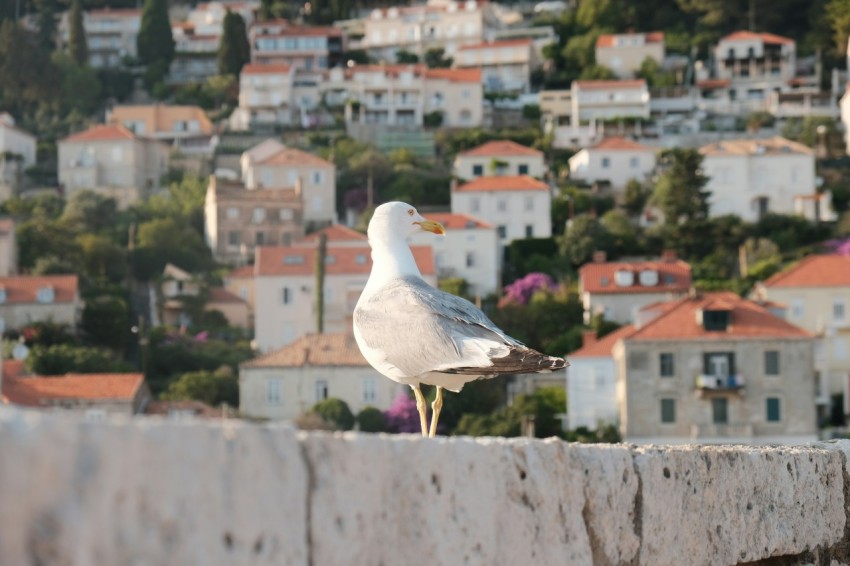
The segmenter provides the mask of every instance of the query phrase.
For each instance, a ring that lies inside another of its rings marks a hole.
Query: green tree
[[[338,430],[351,430],[355,422],[355,418],[346,402],[340,399],[334,398],[327,398],[317,403],[312,407],[311,412],[319,415],[326,421],[334,424]]]
[[[56,46],[55,41],[57,29],[57,20],[56,16],[57,10],[57,4],[56,0],[36,0],[35,4],[38,12],[37,30],[39,44],[47,51],[53,51]]]
[[[582,80],[613,80],[617,78],[615,73],[610,68],[595,64],[585,67],[582,71],[579,77]]]
[[[128,267],[128,255],[126,250],[107,236],[87,233],[83,233],[76,238],[80,258],[75,270],[85,274],[89,279],[109,282],[120,284],[127,275]]]
[[[250,46],[248,40],[246,26],[242,16],[237,13],[228,10],[224,18],[222,34],[217,56],[219,75],[239,75],[244,65],[250,61]]]
[[[415,64],[419,63],[419,56],[414,53],[402,49],[396,52],[396,62],[399,64]]]
[[[642,62],[636,74],[639,77],[645,79],[649,87],[668,87],[676,85],[676,78],[674,74],[669,72],[665,72],[658,61],[650,57],[646,57]]]
[[[424,56],[424,62],[428,68],[448,68],[452,66],[453,62],[453,58],[446,56],[444,48],[432,48],[427,50]]]
[[[173,38],[168,12],[168,0],[145,0],[139,32],[137,38],[137,48],[139,59],[148,66],[152,76],[148,77],[150,84],[156,83],[166,75],[175,53],[175,42]]]
[[[95,111],[100,102],[101,86],[97,72],[86,64],[78,64],[70,55],[55,51],[51,59],[61,75],[62,91],[63,95],[59,100],[61,111],[65,113],[78,112],[83,115],[89,115]]]
[[[127,302],[122,298],[112,295],[101,295],[94,297],[90,297],[86,299],[82,315],[81,326],[89,340],[98,345],[119,353],[123,351],[129,337],[130,325],[130,311]]]
[[[197,371],[185,373],[169,385],[166,391],[161,394],[160,398],[164,400],[197,400],[212,406],[217,406],[223,403],[233,407],[239,407],[239,394],[238,381],[232,369],[226,366],[213,371]]]
[[[600,221],[601,225],[609,235],[611,239],[611,247],[616,251],[617,255],[629,255],[636,254],[642,251],[640,237],[640,231],[630,218],[627,212],[621,209],[615,209],[607,212],[603,215]]]
[[[611,251],[611,237],[605,228],[596,218],[589,215],[583,214],[573,219],[563,236],[559,240],[561,253],[574,265],[578,266],[586,262],[591,258],[594,251]]]
[[[16,231],[18,243],[18,260],[20,269],[29,269],[36,265],[38,259],[52,256],[72,262],[76,261],[80,255],[75,239],[75,233],[61,222],[41,217],[36,217],[18,224]]]
[[[11,21],[7,20],[0,24],[0,96],[0,107],[16,116],[35,112],[39,107],[52,105],[57,98],[60,91],[60,81],[58,73],[50,58],[50,54],[39,42],[37,36]]]
[[[116,201],[112,198],[104,196],[91,190],[79,190],[73,192],[69,198],[61,216],[61,220],[76,231],[97,234],[113,226],[117,208]]]
[[[623,205],[625,209],[631,216],[636,217],[642,213],[647,202],[651,194],[651,190],[636,179],[632,179],[626,184]]]
[[[652,200],[662,211],[665,217],[665,224],[676,225],[688,220],[704,219],[708,216],[710,192],[704,189],[710,179],[702,173],[702,156],[697,150],[677,148],[663,151],[660,160],[663,171],[655,186]]]
[[[826,4],[825,9],[826,19],[833,33],[834,37],[835,47],[838,53],[842,55],[847,52],[847,43],[850,36],[850,1],[846,0],[829,0]]]
[[[166,263],[173,263],[189,271],[202,271],[212,266],[212,260],[209,249],[204,242],[200,233],[193,227],[187,225],[178,218],[172,217],[163,217],[139,224],[137,245],[134,257],[135,277],[146,280],[161,273]]]
[[[68,373],[112,373],[129,371],[129,366],[124,362],[117,359],[109,352],[103,349],[63,344],[48,346],[36,346],[31,349],[25,363],[28,370],[38,375],[62,375]]]
[[[438,283],[439,289],[457,296],[464,297],[469,297],[468,292],[469,284],[463,277],[452,277],[450,278],[444,278],[439,280]]]
[[[383,412],[374,407],[366,407],[357,414],[357,421],[360,431],[365,432],[377,433],[386,431],[386,419]]]
[[[71,4],[68,23],[69,28],[68,45],[68,52],[71,57],[78,65],[83,66],[88,63],[88,49],[85,31],[83,23],[82,0],[71,0]]]

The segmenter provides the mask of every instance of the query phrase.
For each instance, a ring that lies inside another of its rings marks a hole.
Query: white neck
[[[413,276],[422,277],[408,243],[404,239],[370,238],[370,243],[372,250],[371,254],[373,265],[368,283],[370,286],[383,283],[396,278],[407,276]]]

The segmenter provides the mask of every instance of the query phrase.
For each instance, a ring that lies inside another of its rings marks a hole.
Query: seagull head
[[[369,239],[398,238],[406,239],[417,232],[426,231],[441,235],[445,234],[445,227],[438,222],[428,220],[419,214],[416,208],[406,203],[396,201],[383,204],[376,208],[368,227],[368,233]]]

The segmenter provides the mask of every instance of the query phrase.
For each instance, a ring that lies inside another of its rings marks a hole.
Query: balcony
[[[696,377],[696,389],[703,394],[711,392],[723,392],[738,391],[744,388],[745,382],[743,376],[739,374],[719,375],[711,375],[701,374]]]
[[[713,423],[711,424],[695,424],[691,425],[691,431],[690,435],[692,439],[743,438],[751,438],[753,435],[753,426],[749,423]]]

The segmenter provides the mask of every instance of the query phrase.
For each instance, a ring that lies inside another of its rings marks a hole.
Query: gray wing
[[[470,302],[432,287],[419,278],[395,279],[354,310],[354,322],[362,338],[369,347],[381,350],[386,357],[386,361],[412,378],[431,372],[489,375],[543,371],[563,367],[563,360],[546,356],[527,347],[501,330],[482,312]]]

